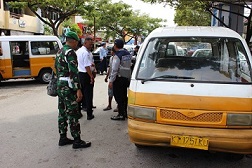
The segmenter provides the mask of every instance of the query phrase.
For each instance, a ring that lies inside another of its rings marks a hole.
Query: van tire
[[[147,147],[144,145],[136,144],[135,142],[135,147],[136,145],[137,149],[141,149]]]
[[[43,70],[39,73],[39,77],[38,78],[41,83],[49,83],[49,82],[51,78],[52,70],[46,69],[47,70]]]
[[[225,158],[227,159],[225,160],[232,161],[237,161],[241,160],[246,156],[243,154],[239,154],[231,153],[227,153]]]

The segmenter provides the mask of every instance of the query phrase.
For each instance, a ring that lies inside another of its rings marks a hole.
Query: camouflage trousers
[[[79,137],[81,132],[80,130],[79,117],[79,109],[78,104],[76,101],[76,91],[74,91],[70,88],[68,87],[68,83],[65,81],[59,81],[57,85],[58,101],[58,108],[59,112],[58,119],[58,125],[59,133],[62,134],[66,134],[67,132],[68,123],[70,126],[70,131],[73,138]]]

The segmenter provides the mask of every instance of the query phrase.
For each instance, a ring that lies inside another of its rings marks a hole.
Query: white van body
[[[198,149],[220,151],[243,154],[252,153],[252,72],[251,68],[252,62],[251,54],[245,40],[237,33],[229,29],[221,27],[181,27],[165,27],[159,28],[150,33],[141,46],[132,75],[128,93],[128,129],[130,140],[138,146],[144,145],[194,148]],[[212,55],[194,57],[177,55],[173,56],[167,54],[169,43],[174,43],[178,46],[193,51],[200,49],[212,49]]]
[[[35,78],[39,80],[43,83],[47,83],[50,79],[52,70],[54,66],[55,58],[56,54],[61,47],[62,49],[62,45],[58,37],[54,36],[32,35],[19,35],[17,36],[0,36],[0,45],[1,49],[0,60],[0,80],[16,79],[25,78]]]

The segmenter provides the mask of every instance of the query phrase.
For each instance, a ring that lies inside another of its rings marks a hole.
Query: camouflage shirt
[[[75,90],[77,90],[81,88],[79,79],[77,66],[78,66],[77,60],[77,56],[74,50],[68,45],[64,45],[62,49],[57,53],[55,65],[56,71],[56,75],[59,80],[61,76],[62,77],[69,77],[72,85],[72,89]],[[66,56],[65,54],[66,52]]]

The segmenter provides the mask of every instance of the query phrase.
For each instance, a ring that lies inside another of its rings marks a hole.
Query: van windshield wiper
[[[152,81],[158,79],[172,78],[175,79],[195,79],[192,77],[183,76],[169,75],[160,75],[162,76],[158,76],[151,78],[142,80],[141,83],[143,84],[147,81]]]

